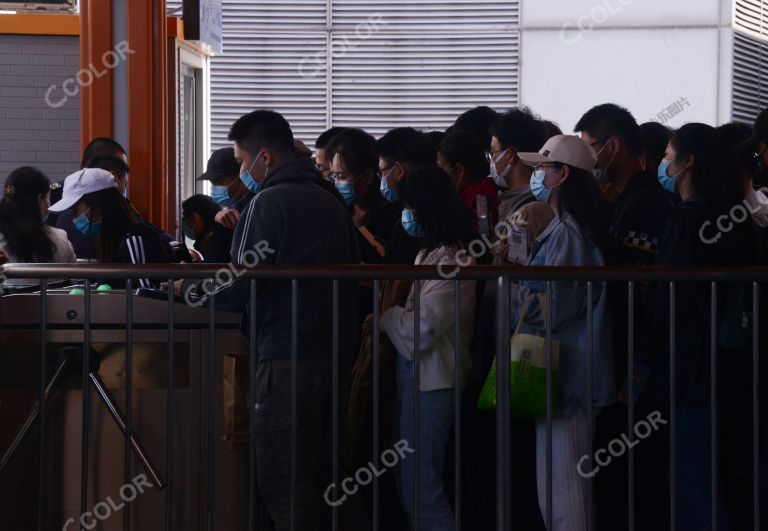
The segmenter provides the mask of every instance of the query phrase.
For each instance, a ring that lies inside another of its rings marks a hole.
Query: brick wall
[[[80,154],[80,108],[79,93],[68,97],[62,90],[62,85],[68,78],[74,78],[79,69],[79,37],[58,36],[0,35],[0,183],[17,167],[27,165],[38,167],[53,181],[62,181],[66,176],[79,168]],[[71,94],[78,87],[75,83],[66,86]],[[48,90],[54,84],[54,90]]]

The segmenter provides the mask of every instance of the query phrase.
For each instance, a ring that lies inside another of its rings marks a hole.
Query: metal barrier
[[[750,283],[752,300],[752,362],[753,528],[760,529],[759,424],[759,283],[768,281],[768,268],[698,269],[544,268],[474,266],[461,269],[452,279],[455,289],[455,311],[455,352],[461,352],[461,280],[483,280],[498,283],[496,325],[497,395],[508,396],[510,388],[510,281],[546,281],[546,307],[551,311],[553,282],[586,282],[588,300],[592,300],[594,282],[626,282],[628,301],[628,397],[634,395],[634,291],[636,282],[664,282],[669,284],[670,338],[670,429],[669,490],[670,529],[676,529],[676,364],[675,339],[677,332],[675,322],[676,284],[692,282],[710,283],[711,450],[710,471],[712,498],[711,516],[713,529],[718,529],[717,334],[717,286],[719,282]],[[240,280],[247,281],[251,301],[255,300],[258,281],[291,280],[291,498],[292,530],[296,506],[297,404],[298,280],[332,280],[332,367],[333,483],[338,485],[340,464],[339,417],[341,397],[339,391],[339,282],[344,280],[373,281],[373,294],[373,466],[379,467],[380,328],[379,293],[382,279],[413,279],[415,294],[414,424],[415,476],[418,479],[419,435],[415,427],[419,425],[420,282],[443,277],[435,266],[261,266],[249,269],[235,267],[231,269]],[[173,529],[174,513],[174,438],[168,435],[163,479],[141,447],[134,432],[135,414],[132,410],[133,281],[140,278],[160,279],[172,283],[174,279],[212,279],[221,268],[210,265],[150,265],[129,267],[114,265],[9,265],[1,269],[6,278],[39,278],[40,337],[48,338],[48,282],[52,279],[69,278],[84,279],[83,356],[81,390],[93,384],[104,394],[89,367],[92,326],[92,282],[96,279],[126,279],[125,336],[126,340],[125,413],[111,412],[124,433],[124,483],[131,483],[132,452],[136,453],[158,488],[165,488],[165,515],[157,515],[158,528]],[[40,341],[41,372],[38,402],[0,465],[0,473],[30,426],[37,420],[40,433],[38,472],[38,529],[44,530],[47,427],[46,402],[61,366],[51,375],[47,374],[47,341]],[[508,400],[499,400],[496,412],[497,429],[496,530],[517,529],[508,504],[511,477],[514,472],[510,454],[510,406]],[[208,476],[205,497],[205,520],[208,529],[215,529],[214,506],[214,414],[213,395],[214,355],[208,357],[205,397],[207,418],[202,436],[207,439],[203,459]],[[552,529],[552,424],[554,415],[552,365],[552,324],[547,319],[546,498],[545,520],[547,529]],[[461,358],[457,354],[455,366],[455,488],[453,493],[455,529],[462,529],[461,454]],[[174,294],[167,294],[167,345],[168,365],[166,434],[174,434],[174,343],[175,313]],[[80,508],[83,514],[87,512],[90,415],[89,393],[82,393]],[[589,355],[587,377],[590,401],[587,412],[589,464],[594,459],[594,412],[591,402],[593,378],[593,303],[587,303],[587,342]],[[261,529],[254,446],[254,425],[251,421],[248,473],[249,529]],[[253,417],[256,374],[255,312],[250,312],[250,383],[249,412]],[[628,445],[628,530],[635,527],[633,444]],[[208,348],[213,353],[217,331],[215,295],[208,301]],[[372,529],[379,529],[379,476],[373,476]],[[587,488],[589,529],[594,528],[592,477]],[[414,528],[419,529],[419,481],[414,482]],[[627,425],[630,443],[634,441],[634,410],[630,406]],[[123,529],[131,529],[129,501],[123,515]],[[337,507],[331,508],[332,528],[338,529]],[[5,324],[3,303],[0,307],[0,322]]]

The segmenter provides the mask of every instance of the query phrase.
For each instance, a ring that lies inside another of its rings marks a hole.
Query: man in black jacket
[[[250,312],[255,312],[256,371],[255,419],[257,478],[261,497],[279,530],[291,529],[291,352],[297,352],[297,447],[295,469],[296,479],[294,529],[310,530],[323,528],[322,496],[329,483],[322,475],[328,469],[323,462],[330,461],[330,409],[332,388],[333,294],[331,281],[303,280],[297,281],[296,336],[292,335],[293,289],[291,280],[256,281],[256,297],[249,302],[250,281],[236,281],[221,293],[227,304],[239,305],[245,311],[243,323],[250,333]],[[276,112],[260,110],[244,115],[233,124],[228,138],[234,142],[235,156],[241,167],[241,179],[256,182],[258,192],[242,213],[235,230],[231,254],[234,263],[249,266],[259,264],[360,264],[356,232],[351,219],[341,204],[330,194],[315,184],[316,174],[310,158],[295,158],[293,134],[287,121]],[[356,348],[355,284],[339,281],[339,351],[340,381],[344,382]],[[217,293],[216,308],[221,307]]]

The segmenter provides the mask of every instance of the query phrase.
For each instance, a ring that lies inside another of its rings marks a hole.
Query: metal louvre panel
[[[327,0],[275,0],[271,1],[259,0],[223,0],[222,13],[224,32],[243,32],[254,36],[273,31],[282,32],[287,31],[301,33],[308,30],[327,31]]]
[[[476,105],[488,105],[494,108],[504,109],[516,105],[518,89],[518,32],[480,37],[465,35],[427,35],[419,38],[405,37],[373,38],[358,42],[351,48],[337,47],[337,38],[333,42],[334,54],[332,72],[332,120],[334,125],[361,126],[373,135],[380,135],[393,127],[410,126],[429,130],[444,129],[451,124],[460,113]]]
[[[211,70],[212,130],[212,147],[216,149],[230,144],[226,137],[233,122],[243,114],[259,108],[269,108],[281,112],[291,124],[297,138],[306,141],[314,140],[325,128],[327,103],[325,55],[326,51],[326,39],[324,35],[310,34],[275,34],[258,38],[252,35],[225,33],[226,53],[213,59]],[[314,59],[318,52],[323,57],[319,65]]]
[[[750,36],[735,32],[734,37],[734,57],[732,119],[736,121],[752,124],[760,111],[768,106],[768,76],[766,76],[766,68],[768,64],[768,44],[761,42]]]
[[[381,16],[388,24],[387,31],[397,31],[410,32],[414,30],[441,31],[452,30],[474,30],[499,31],[515,29],[519,23],[519,1],[501,0],[423,0],[416,2],[409,0],[332,0],[332,17],[334,31],[350,30],[373,15],[377,18]]]
[[[739,29],[758,36],[767,34],[768,26],[768,8],[766,8],[764,0],[736,0],[734,12],[734,26]]]

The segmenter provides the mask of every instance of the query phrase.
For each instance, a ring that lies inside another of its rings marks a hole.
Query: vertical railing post
[[[165,504],[165,525],[166,531],[171,531],[173,520],[173,475],[174,467],[173,463],[174,455],[174,389],[175,385],[174,378],[174,302],[173,278],[168,278],[168,284],[169,288],[167,306],[168,336],[167,340],[168,358],[168,371],[166,401],[166,481]]]
[[[460,531],[461,527],[461,420],[461,404],[463,373],[462,364],[461,325],[461,281],[457,280],[454,282],[455,290],[455,380],[454,443],[454,519],[455,521],[454,526],[456,531]]]
[[[670,373],[669,377],[670,395],[670,464],[669,468],[670,476],[670,531],[676,531],[676,525],[677,505],[676,507],[677,493],[676,487],[677,483],[676,467],[677,463],[676,424],[677,419],[676,410],[676,316],[675,283],[673,280],[669,285],[669,339],[670,357],[669,361]]]
[[[760,367],[759,360],[759,286],[757,282],[753,282],[752,289],[752,311],[753,315],[752,322],[753,350],[752,369],[753,413],[752,420],[753,442],[753,525],[754,530],[758,531],[760,527],[760,443],[759,396],[760,391],[759,386],[760,379],[759,374]]]
[[[710,433],[711,441],[711,500],[711,509],[712,527],[713,531],[717,531],[718,527],[718,491],[717,484],[718,480],[717,467],[718,460],[717,457],[718,450],[717,429],[717,369],[717,282],[711,282],[711,300],[710,317],[711,321],[710,332],[710,344],[711,354],[710,367],[711,375],[710,379],[711,387],[711,409],[710,413],[711,417]]]
[[[334,279],[332,283],[332,299],[333,303],[332,310],[332,328],[333,332],[332,345],[332,480],[334,485],[337,485],[339,465],[339,416],[340,411],[339,398],[339,341],[338,337],[339,333],[339,279]],[[337,531],[338,523],[337,505],[332,506],[332,531]]]
[[[207,401],[207,463],[208,467],[207,498],[207,525],[209,531],[214,530],[215,476],[215,469],[214,465],[215,457],[215,436],[214,438],[215,426],[214,398],[215,388],[215,289],[211,289],[214,293],[209,296],[209,316],[208,373],[206,380],[208,387],[208,391],[206,395]],[[211,286],[215,288],[215,279],[210,279]]]
[[[131,456],[132,424],[132,364],[133,360],[132,356],[133,340],[132,331],[133,325],[132,321],[133,315],[133,283],[132,279],[126,279],[126,334],[125,357],[125,423],[126,427],[125,431],[124,450],[124,484],[130,484],[131,480]],[[131,506],[129,501],[127,501],[123,510],[123,529],[126,531],[130,530],[130,512]],[[170,290],[172,293],[172,285],[170,285]]]
[[[496,338],[496,354],[495,358],[496,370],[496,455],[497,459],[496,482],[496,529],[505,530],[511,529],[511,511],[509,501],[511,494],[511,486],[510,431],[511,427],[510,382],[511,377],[510,370],[511,363],[510,356],[510,283],[508,278],[500,276],[497,280]]]
[[[547,353],[546,370],[547,403],[546,420],[546,527],[548,531],[553,529],[552,485],[553,467],[552,442],[553,434],[553,416],[554,406],[552,393],[554,384],[553,379],[552,338],[552,282],[548,281],[546,285],[546,303],[545,307],[546,325],[546,349]]]
[[[379,424],[380,408],[380,367],[381,363],[380,356],[380,282],[377,278],[373,284],[373,330],[372,334],[373,348],[372,363],[373,361],[372,404],[373,439],[372,443],[374,464],[378,470],[378,462],[380,455],[379,441],[380,437],[380,428]],[[379,487],[378,476],[374,474],[373,483],[373,508],[372,515],[373,519],[372,526],[373,531],[379,531],[380,508],[379,499]]]
[[[290,468],[291,472],[290,483],[290,525],[291,531],[296,531],[296,503],[297,469],[298,405],[298,383],[297,381],[298,373],[298,279],[292,279],[291,284],[292,288],[291,299],[291,420],[290,449],[291,459]]]
[[[634,428],[634,322],[634,282],[628,281],[628,337],[627,346],[628,350],[627,369],[628,388],[627,395],[628,426],[627,427],[629,440],[627,456],[628,458],[628,531],[634,531],[635,527],[634,482],[634,441],[635,437]]]
[[[256,378],[257,370],[256,347],[256,318],[255,314],[256,280],[251,278],[250,283],[249,326],[249,398],[248,402],[249,412],[249,523],[248,530],[256,531],[258,496],[257,473],[255,417]]]
[[[91,279],[86,279],[84,283],[84,312],[85,314],[84,327],[83,353],[81,386],[82,390],[82,418],[81,451],[81,490],[80,503],[81,515],[87,511],[88,483],[88,465],[90,413],[89,400],[90,347],[91,333]]]
[[[47,376],[46,372],[47,362],[47,279],[41,279],[40,303],[40,345],[41,349],[40,368],[39,406],[38,408],[40,421],[39,426],[39,458],[38,481],[38,530],[41,531],[45,528],[45,489],[46,467],[46,386]]]
[[[413,405],[414,413],[413,433],[414,441],[414,514],[413,521],[414,529],[419,529],[419,468],[420,460],[419,453],[421,450],[419,433],[420,425],[420,314],[420,298],[421,280],[414,280],[414,317],[415,321],[414,340],[414,358],[413,362],[414,382],[414,401]]]
[[[590,280],[587,284],[587,386],[588,393],[587,396],[587,442],[589,471],[594,470],[593,462],[594,432],[593,379],[593,352],[594,346],[593,313],[593,284]],[[594,488],[593,479],[591,473],[587,479],[587,530],[592,531],[594,527],[594,516],[593,511],[594,507],[593,492]]]

